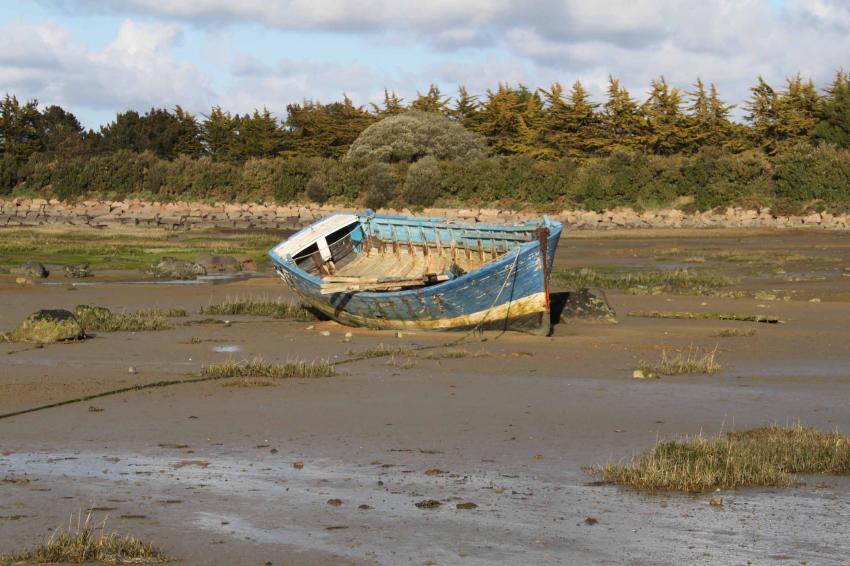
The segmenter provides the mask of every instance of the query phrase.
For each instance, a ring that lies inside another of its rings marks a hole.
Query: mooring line
[[[129,392],[168,387],[175,385],[199,383],[232,378],[237,376],[202,376],[171,380],[165,380],[106,391],[90,395],[6,413],[0,415],[0,420],[31,413]],[[490,307],[480,321],[465,334],[456,339],[441,344],[421,346],[407,349],[412,352],[450,347],[460,344],[476,332],[481,330],[488,317],[495,307],[518,263],[520,253],[518,251],[508,271],[501,287]],[[362,355],[334,362],[333,366],[344,365],[374,358],[376,357]],[[496,338],[504,334],[504,330]]]
[[[157,388],[162,388],[177,385],[199,383],[233,378],[239,376],[199,376],[170,380],[165,380],[115,389],[80,397],[6,413],[0,415],[0,420],[35,412],[83,402],[100,398],[131,392]],[[459,339],[442,344],[421,346],[407,349],[411,351],[417,351],[455,346],[469,335],[464,335]],[[377,356],[368,356],[363,355],[337,361],[332,364],[335,366],[344,365],[369,359],[373,359]],[[379,357],[385,357],[389,354]]]

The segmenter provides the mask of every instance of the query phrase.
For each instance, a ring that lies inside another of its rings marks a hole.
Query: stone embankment
[[[298,229],[331,212],[348,211],[353,209],[323,205],[307,204],[278,205],[269,203],[240,204],[179,202],[163,203],[136,200],[114,201],[93,200],[71,203],[35,198],[0,199],[0,227],[40,226],[53,224],[66,225],[86,225],[100,228],[118,225],[160,227],[170,229],[225,228],[238,229]],[[618,209],[602,212],[566,210],[549,216],[564,222],[572,229],[599,230],[622,228],[699,228],[722,227],[805,228],[844,230],[850,228],[850,214],[813,213],[803,216],[775,216],[767,210],[760,211],[729,208],[722,211],[688,214],[676,209],[666,209],[637,212],[630,209]],[[541,217],[539,212],[476,208],[453,209],[429,208],[417,213],[425,216],[442,217],[453,220],[498,223],[514,223]],[[388,210],[389,213],[411,214],[408,210]]]

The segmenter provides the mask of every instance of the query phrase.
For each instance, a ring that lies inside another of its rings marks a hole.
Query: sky
[[[41,105],[57,104],[75,113],[87,129],[111,122],[118,111],[180,106],[201,115],[215,105],[238,114],[265,107],[282,118],[287,104],[308,99],[330,103],[347,94],[357,105],[381,101],[386,87],[409,101],[435,83],[449,95],[462,83],[471,93],[482,94],[504,82],[536,88],[581,80],[596,100],[602,103],[609,74],[615,76],[639,100],[645,98],[651,80],[662,75],[673,85],[688,91],[698,77],[717,86],[723,98],[739,105],[737,116],[759,74],[776,87],[798,72],[824,88],[838,70],[850,68],[850,0],[837,0],[331,0],[0,0],[0,94],[11,93],[24,100],[37,99]]]

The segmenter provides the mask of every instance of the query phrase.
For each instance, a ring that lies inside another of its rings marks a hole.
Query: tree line
[[[495,155],[529,155],[537,159],[607,156],[623,148],[656,155],[694,154],[701,146],[719,147],[736,153],[749,149],[761,149],[771,156],[801,141],[823,141],[850,148],[850,79],[844,70],[822,91],[799,75],[788,78],[783,88],[775,88],[759,77],[744,108],[744,124],[730,119],[734,106],[721,99],[715,86],[698,79],[688,91],[672,86],[662,77],[652,81],[646,101],[639,103],[614,77],[610,77],[605,103],[595,103],[579,80],[566,90],[559,82],[541,90],[503,84],[481,96],[472,95],[461,85],[455,97],[445,96],[435,84],[408,103],[388,90],[382,103],[356,107],[349,98],[327,104],[309,101],[288,105],[283,120],[267,109],[239,115],[214,106],[207,115],[196,116],[177,106],[172,110],[154,108],[143,114],[133,110],[119,113],[113,121],[95,130],[85,131],[73,114],[55,105],[39,110],[37,101],[22,103],[8,93],[0,103],[0,156],[24,160],[37,151],[60,157],[104,154],[119,150],[150,151],[161,158],[173,159],[180,155],[196,158],[206,156],[218,161],[242,161],[252,158],[296,155],[341,158],[360,133],[377,120],[411,110],[441,114],[484,137]]]
[[[194,115],[181,108],[123,112],[97,130],[85,130],[75,116],[57,105],[40,108],[36,101],[21,102],[9,93],[0,102],[0,195],[19,192],[74,198],[89,193],[120,195],[142,192],[154,198],[256,198],[368,201],[376,206],[412,204],[426,206],[438,200],[458,202],[509,202],[591,207],[652,206],[688,201],[701,208],[747,200],[753,205],[839,207],[850,200],[850,77],[841,70],[824,90],[797,74],[776,88],[759,77],[743,107],[743,123],[732,119],[733,106],[721,98],[715,86],[698,80],[688,89],[673,87],[662,77],[652,81],[646,101],[639,102],[614,78],[610,78],[605,102],[594,102],[581,82],[540,89],[502,84],[478,97],[463,87],[451,98],[434,85],[408,102],[387,90],[381,103],[358,107],[348,97],[327,104],[311,101],[288,105],[282,120],[267,109],[237,115],[215,106],[206,114]],[[383,163],[351,158],[364,152],[349,151],[367,128],[389,117],[424,114],[443,118],[480,140],[484,153],[463,151],[453,130],[445,129],[443,139],[454,141],[433,158],[413,148],[393,149]]]

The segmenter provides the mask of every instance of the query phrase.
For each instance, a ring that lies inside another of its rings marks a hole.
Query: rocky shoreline
[[[208,228],[253,229],[298,229],[331,212],[350,211],[354,208],[311,204],[278,205],[271,203],[244,204],[183,202],[158,203],[132,199],[120,201],[90,200],[74,203],[36,198],[0,199],[0,227],[23,227],[49,225],[84,225],[100,228],[117,225],[160,227],[174,230]],[[847,230],[850,226],[850,214],[813,213],[803,216],[775,216],[767,209],[759,211],[735,208],[691,214],[675,209],[650,210],[639,212],[626,208],[602,212],[565,210],[549,216],[564,223],[571,229],[589,230],[660,228],[807,228],[829,230]],[[489,208],[426,208],[418,214],[455,220],[500,223],[514,223],[539,218],[541,212],[504,210]],[[383,210],[388,213],[411,214],[409,210]]]

